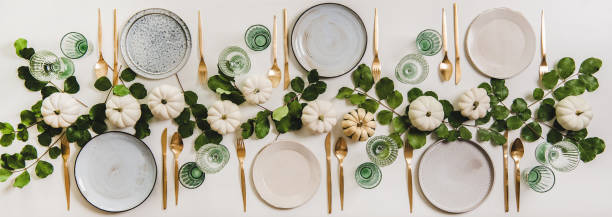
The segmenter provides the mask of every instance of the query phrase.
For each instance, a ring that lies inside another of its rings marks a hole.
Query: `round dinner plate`
[[[312,7],[303,12],[297,20],[294,25],[291,36],[293,52],[298,62],[305,70],[309,71],[316,68],[320,76],[328,78],[340,76],[346,74],[359,64],[365,52],[367,44],[367,33],[364,25],[359,15],[349,8],[343,5],[335,3],[323,3]]]
[[[172,12],[164,9],[156,8],[143,10],[133,15],[124,27],[122,31],[119,44],[122,55],[127,65],[135,72],[139,75],[151,79],[160,79],[168,77],[178,72],[187,63],[192,44],[189,30],[181,18]]]
[[[267,146],[262,149],[255,158],[252,168],[252,180],[257,191],[261,198],[270,205],[277,208],[293,208],[301,205],[308,201],[316,192],[320,184],[321,172],[318,162],[313,153],[304,146],[296,142],[290,141],[278,141]]]
[[[486,198],[489,194],[493,186],[494,178],[494,168],[490,158],[486,152],[477,144],[471,141],[461,140],[450,142],[445,142],[441,140],[430,146],[423,154],[420,159],[418,171],[418,178],[421,191],[430,203],[441,210],[452,213],[461,213],[473,210],[479,206]]]
[[[521,72],[531,64],[535,54],[536,44],[536,40],[534,32],[531,26],[525,17],[520,13],[507,8],[496,8],[485,11],[476,17],[471,23],[467,33],[465,45],[469,57],[474,66],[485,75],[494,78],[502,79],[509,78]]]
[[[155,160],[151,151],[146,144],[137,138],[129,134],[116,131],[112,131],[97,136],[91,139],[81,150],[76,159],[74,169],[74,174],[77,186],[84,198],[94,206],[102,210],[110,212],[120,212],[132,209],[144,202],[149,196],[152,191],[156,181],[157,172]]]

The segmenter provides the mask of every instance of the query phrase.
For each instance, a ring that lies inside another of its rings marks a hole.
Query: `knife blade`
[[[61,139],[61,147],[63,162],[64,178],[65,186],[65,190],[67,205],[67,209],[69,212],[70,208],[70,182],[68,166],[68,160],[70,153],[70,146],[68,141],[66,135],[63,135]]]
[[[505,139],[506,137],[506,142],[502,145],[503,151],[503,162],[504,168],[503,172],[504,182],[503,180],[504,188],[504,204],[505,212],[509,212],[509,208],[508,181],[508,131],[506,130],[504,134]]]
[[[325,142],[326,161],[327,175],[327,188],[328,208],[328,213],[331,213],[332,209],[332,200],[331,171],[330,160],[331,162],[331,132],[329,132],[326,137]]]
[[[163,200],[163,209],[165,210],[167,207],[167,170],[166,165],[167,145],[167,128],[165,128],[162,133],[161,143],[162,145],[162,176],[163,182],[162,186]]]

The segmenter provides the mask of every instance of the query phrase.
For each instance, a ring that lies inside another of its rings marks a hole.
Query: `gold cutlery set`
[[[97,78],[104,77],[102,76],[107,76],[109,65],[104,59],[102,53],[102,34],[101,13],[99,8],[98,10],[98,46],[99,56],[98,60],[94,66],[94,72]],[[112,71],[113,69],[113,78],[112,82],[113,86],[117,84],[119,76],[118,73],[118,45],[117,14],[116,9],[113,9],[113,66]]]
[[[524,154],[524,149],[522,141],[520,138],[516,138],[512,144],[510,148],[510,155],[515,163],[515,169],[514,173],[515,177],[515,191],[517,211],[518,213],[520,209],[520,175],[520,168],[519,163]],[[509,212],[509,206],[508,173],[508,141],[508,131],[506,130],[504,134],[506,141],[502,146],[503,152],[503,171],[504,203],[504,208],[505,212]]]
[[[341,210],[343,210],[344,204],[344,181],[343,162],[345,158],[348,153],[348,147],[346,142],[343,137],[339,137],[334,146],[334,154],[338,160],[339,182],[340,202],[341,206]],[[328,214],[332,212],[332,195],[331,178],[332,180],[331,171],[331,152],[332,154],[331,145],[331,132],[329,132],[326,137],[325,142],[326,163],[327,183]]]
[[[283,42],[284,50],[283,48],[284,60],[283,70],[284,69],[283,75],[281,75],[281,70],[278,65],[277,58],[277,27],[276,16],[274,16],[273,28],[272,39],[272,48],[273,64],[267,75],[272,84],[274,88],[278,87],[281,81],[281,77],[283,77],[283,88],[284,90],[288,89],[290,83],[289,66],[288,62],[289,56],[288,52],[289,50],[288,38],[287,13],[286,9],[283,9]]]
[[[170,148],[173,153],[174,157],[174,173],[175,195],[175,205],[178,205],[179,174],[178,160],[179,156],[183,149],[183,143],[182,139],[178,133],[179,132],[175,132],[171,139]],[[163,198],[162,196],[163,204],[163,209],[167,209],[167,170],[166,166],[167,140],[168,142],[167,135],[167,127],[162,133],[161,143],[162,145],[162,190]]]
[[[440,75],[443,81],[448,81],[451,79],[453,72],[453,67],[451,62],[448,57],[448,47],[446,23],[446,12],[444,7],[442,10],[442,30],[443,52],[443,59],[439,66]],[[453,3],[454,31],[454,37],[455,59],[455,85],[459,84],[461,77],[461,73],[459,51],[459,42],[458,35],[459,37],[458,28],[458,16],[457,7],[456,3]]]

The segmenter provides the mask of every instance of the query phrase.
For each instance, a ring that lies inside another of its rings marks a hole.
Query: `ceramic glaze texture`
[[[292,34],[292,48],[297,59],[301,66],[307,70],[317,69],[320,76],[327,77],[334,77],[339,76],[348,72],[359,64],[364,54],[367,43],[367,34],[363,23],[360,17],[350,9],[342,5],[329,3],[315,6],[304,12],[296,22]]]
[[[174,74],[183,67],[187,60],[191,49],[191,40],[188,28],[179,17],[169,11],[161,9],[147,9],[136,14],[129,20],[124,29],[121,39],[121,48],[122,54],[128,66],[142,77],[158,79],[167,77]]]

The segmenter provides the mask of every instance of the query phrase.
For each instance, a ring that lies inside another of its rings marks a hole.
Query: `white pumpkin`
[[[184,109],[185,105],[184,95],[180,89],[174,86],[166,85],[165,84],[155,88],[149,93],[148,98],[148,106],[154,116],[159,119],[164,120],[178,117]]]
[[[273,90],[271,81],[267,77],[261,76],[252,76],[245,79],[242,83],[240,90],[245,97],[247,102],[251,104],[260,104],[264,103],[268,101],[271,95]]]
[[[342,126],[344,135],[351,138],[354,141],[366,141],[370,137],[374,135],[376,126],[376,122],[374,120],[374,115],[362,108],[357,109],[353,110],[343,116]]]
[[[593,113],[591,107],[583,98],[576,96],[568,96],[556,104],[555,108],[556,116],[558,123],[564,128],[568,130],[574,131],[578,131],[586,128],[589,124],[593,117]]]
[[[81,106],[73,97],[66,93],[57,92],[52,94],[46,98],[42,101],[41,112],[44,122],[48,125],[54,128],[64,128],[68,127],[73,123],[74,123],[79,116],[81,111]]]
[[[486,116],[487,112],[490,107],[490,98],[487,93],[485,89],[481,88],[473,88],[463,93],[459,98],[458,103],[458,107],[461,112],[462,116],[466,117],[472,120],[475,120]]]
[[[120,96],[112,95],[108,100],[106,104],[106,108],[105,113],[107,117],[111,124],[119,128],[124,128],[134,126],[136,122],[137,122],[141,115],[140,105],[138,101],[134,97],[130,95]]]
[[[208,110],[208,116],[207,120],[213,130],[214,130],[220,134],[225,134],[234,132],[239,126],[241,122],[241,114],[237,105],[228,100],[224,100],[215,102]]]
[[[314,132],[318,134],[326,132],[329,132],[336,123],[336,113],[331,102],[327,101],[317,101],[319,100],[308,103],[303,110],[301,119],[304,125],[308,128]]]
[[[437,128],[441,124],[444,117],[444,113],[443,108],[441,104],[438,100],[431,96],[421,96],[410,103],[408,115],[411,122],[418,130],[423,131],[431,131]]]

